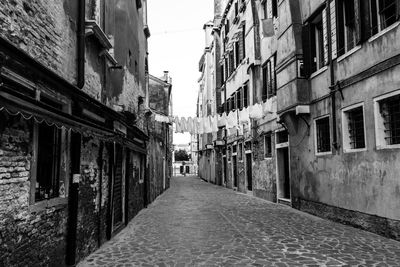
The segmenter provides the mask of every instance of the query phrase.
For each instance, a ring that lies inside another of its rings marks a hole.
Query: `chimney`
[[[169,71],[164,71],[164,81],[168,83],[169,81]]]
[[[221,19],[224,6],[223,7],[223,3],[224,1],[222,0],[214,0],[214,20],[217,20]]]

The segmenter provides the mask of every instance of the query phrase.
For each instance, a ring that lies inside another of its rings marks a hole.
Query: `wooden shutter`
[[[311,39],[312,32],[311,32],[313,28],[311,24],[309,23],[308,23],[303,26],[302,31],[302,39],[303,57],[304,75],[307,79],[309,77],[312,71],[313,60],[313,56],[312,50],[314,46],[315,48],[315,41],[313,45],[312,42],[312,37]]]
[[[361,27],[362,21],[360,5],[360,0],[352,0],[354,3],[354,15],[355,23],[356,37],[355,44],[358,45],[362,42],[361,34],[362,30]],[[366,0],[362,0],[364,1]]]
[[[397,17],[397,20],[400,20],[400,0],[397,0],[397,4],[396,2],[397,6],[397,15],[396,13]]]
[[[363,42],[369,39],[372,35],[371,27],[370,6],[370,0],[358,0],[358,4],[360,16],[360,42]]]
[[[345,53],[345,32],[344,15],[345,15],[343,11],[344,2],[343,0],[340,0],[337,2],[336,11],[337,25],[336,23],[337,31],[337,53],[339,57]],[[364,1],[366,0],[362,0],[360,1]]]
[[[337,35],[336,16],[336,12],[335,5],[336,1],[331,1],[330,4],[330,10],[331,28],[331,37],[332,55],[332,59],[336,59],[337,57]]]
[[[246,47],[245,43],[246,39],[245,41],[246,35],[246,27],[244,23],[242,26],[242,35],[241,33],[242,38],[241,36],[242,42],[242,53],[243,51],[242,57],[243,59],[246,58]]]
[[[323,47],[324,61],[324,65],[327,65],[328,61],[328,40],[327,23],[327,8],[325,8],[322,12],[322,21],[323,39]]]

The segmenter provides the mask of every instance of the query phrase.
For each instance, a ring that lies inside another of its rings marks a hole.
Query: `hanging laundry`
[[[204,133],[210,133],[212,132],[211,123],[211,117],[209,116],[205,118],[204,119]]]
[[[259,119],[263,118],[263,109],[261,104],[256,104],[252,106],[249,113],[249,117],[252,119]]]
[[[218,115],[213,115],[215,116],[211,117],[211,128],[213,133],[216,132],[218,132]]]
[[[193,118],[189,117],[188,119],[187,117],[187,132],[190,132],[188,133],[193,134]]]
[[[264,116],[268,114],[272,113],[272,98],[270,98],[264,103],[263,104],[263,112]]]
[[[217,122],[218,127],[225,127],[227,123],[227,114],[224,112],[222,115],[218,116],[218,124]]]
[[[204,118],[199,118],[199,127],[198,131],[199,129],[199,134],[204,134],[204,125],[205,121]]]
[[[242,109],[239,113],[239,122],[240,124],[247,123],[250,119],[249,113],[249,109],[247,108]]]
[[[176,133],[180,133],[181,131],[181,126],[179,117],[176,116],[175,119],[175,131]]]
[[[186,118],[182,117],[181,120],[181,129],[182,133],[188,132],[187,131],[187,122]]]
[[[233,111],[229,113],[227,120],[227,129],[230,129],[236,127],[238,124],[237,111]]]

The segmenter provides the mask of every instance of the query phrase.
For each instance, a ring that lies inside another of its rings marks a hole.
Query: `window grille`
[[[288,132],[287,130],[283,130],[285,131],[281,131],[277,132],[277,144],[280,144],[285,143],[289,141]]]
[[[364,124],[363,107],[359,107],[347,112],[346,111],[348,118],[348,124],[350,143],[350,148],[354,149],[358,149],[365,148],[365,143]]]
[[[59,196],[60,175],[61,143],[61,131],[55,127],[49,126],[45,123],[39,124],[38,137],[38,142],[37,171],[35,193],[35,201],[39,201],[47,199],[54,198]]]
[[[316,120],[316,127],[317,147],[317,151],[318,153],[329,152],[331,151],[330,136],[330,126],[329,117],[327,117],[320,119]]]
[[[272,156],[272,135],[273,134],[269,133],[264,136],[264,158],[271,158]]]
[[[381,113],[384,120],[385,132],[385,140],[387,145],[391,145],[400,144],[400,96],[396,96],[388,99],[383,100],[380,105],[381,109]]]

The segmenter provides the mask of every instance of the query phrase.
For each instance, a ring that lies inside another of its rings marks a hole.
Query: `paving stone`
[[[117,266],[122,263],[126,266],[400,266],[400,242],[347,226],[320,219],[294,210],[288,207],[272,203],[227,189],[211,185],[193,177],[180,177],[171,179],[171,188],[146,209],[141,211],[126,228],[98,251],[79,264],[78,267],[93,266]]]

